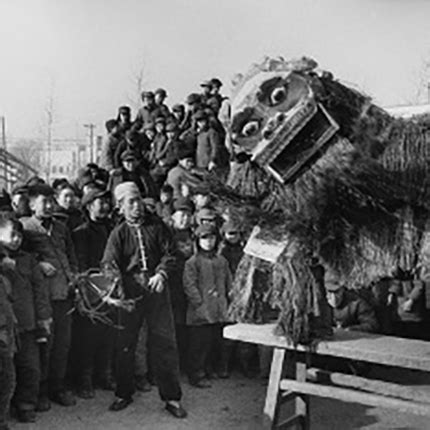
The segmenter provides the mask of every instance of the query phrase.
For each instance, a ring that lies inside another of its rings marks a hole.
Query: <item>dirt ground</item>
[[[65,408],[54,406],[50,412],[39,415],[37,424],[25,424],[12,423],[11,428],[15,430],[132,430],[140,429],[173,430],[195,429],[200,430],[256,430],[261,428],[261,419],[267,381],[260,379],[247,379],[235,374],[228,380],[215,380],[211,389],[204,390],[192,388],[184,381],[184,405],[190,413],[186,420],[173,419],[164,409],[155,388],[149,393],[135,395],[135,402],[124,411],[114,413],[107,410],[108,405],[112,401],[113,393],[98,391],[95,400],[79,400],[75,407]],[[316,430],[382,429],[411,430],[430,430],[430,418],[402,414],[394,411],[331,400],[311,397],[311,429]],[[374,376],[405,383],[411,386],[417,386],[428,391],[430,400],[430,374],[404,371],[397,369],[376,368],[372,370]]]

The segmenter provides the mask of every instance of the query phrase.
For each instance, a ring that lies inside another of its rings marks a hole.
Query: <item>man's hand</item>
[[[164,276],[159,273],[157,273],[150,278],[148,282],[148,286],[151,292],[161,293],[164,289],[165,285],[165,280]]]
[[[216,164],[212,161],[210,161],[208,165],[208,170],[211,171],[216,167]]]
[[[402,304],[403,311],[407,312],[411,312],[413,305],[413,301],[412,299],[408,299]]]
[[[44,330],[45,330],[48,335],[52,334],[51,333],[51,325],[53,321],[52,318],[48,318],[50,319],[42,320],[38,321],[38,326]]]
[[[15,270],[16,265],[16,261],[13,259],[9,257],[4,257],[1,261],[1,265],[4,269]]]
[[[43,272],[46,277],[51,277],[55,275],[56,271],[56,269],[51,263],[47,262],[39,262],[40,266]]]

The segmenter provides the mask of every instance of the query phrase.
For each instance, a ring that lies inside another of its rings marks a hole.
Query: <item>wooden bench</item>
[[[336,372],[325,371],[308,366],[306,362],[307,354],[294,353],[290,351],[308,352],[342,358],[430,372],[430,342],[342,330],[336,330],[333,337],[315,344],[312,349],[300,345],[296,348],[287,342],[285,338],[274,334],[274,325],[235,324],[224,328],[224,337],[234,340],[263,345],[274,348],[269,381],[264,408],[263,429],[284,429],[297,424],[302,429],[310,429],[309,395],[336,399],[344,401],[386,408],[392,408],[398,411],[430,416],[430,402],[429,393],[417,388],[411,389],[402,385]],[[282,405],[290,401],[295,401],[295,414],[282,421],[281,416]],[[295,376],[291,378],[285,378],[285,371],[287,363]]]

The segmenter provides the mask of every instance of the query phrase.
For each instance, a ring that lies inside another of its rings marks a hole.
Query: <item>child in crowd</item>
[[[172,215],[173,211],[173,189],[171,185],[165,183],[160,191],[160,200],[157,204],[157,213],[160,218],[167,224],[168,224]]]
[[[426,340],[430,337],[425,327],[426,326],[425,309],[425,283],[420,280],[393,280],[389,289],[388,304],[397,304],[397,319],[394,323],[394,332],[396,336]]]
[[[77,271],[77,265],[74,248],[70,233],[65,225],[53,218],[53,189],[45,184],[29,187],[29,197],[32,216],[22,218],[26,240],[27,250],[36,254],[43,272],[45,285],[50,295],[53,321],[51,338],[41,366],[42,370],[41,383],[37,409],[42,412],[51,408],[48,396],[57,403],[63,406],[70,406],[76,404],[73,395],[66,388],[64,383],[71,340],[71,310],[73,306],[71,295],[74,275]]]
[[[220,247],[220,253],[228,262],[233,278],[244,252],[243,234],[239,223],[230,219],[224,223],[221,229],[222,237],[222,241]],[[237,353],[239,357],[239,362],[241,369],[245,376],[250,376],[250,362],[254,347],[250,344],[239,342],[235,342],[227,339],[223,339],[222,346],[222,356],[220,377],[229,378],[229,367],[232,355],[237,345]],[[228,303],[230,303],[228,299],[229,290],[227,296]]]
[[[33,255],[21,250],[21,246],[23,238],[23,228],[21,223],[6,214],[1,214],[0,219],[0,242],[5,254],[1,261],[2,271],[11,283],[13,294],[13,309],[17,319],[18,341],[18,350],[15,356],[17,383],[13,402],[16,408],[18,420],[22,422],[34,422],[36,418],[35,410],[38,399],[40,376],[39,348],[37,334],[41,331],[48,333],[51,322],[51,308],[49,298],[49,293],[45,286],[42,272]]]
[[[30,207],[29,209],[28,194],[27,196],[28,191],[27,187],[23,185],[15,187],[12,191],[11,196],[11,203],[13,211],[18,219],[24,216],[30,216],[31,214]]]
[[[13,357],[16,350],[15,335],[15,318],[12,306],[12,298],[11,300],[12,290],[11,285],[7,278],[0,272],[0,430],[10,430],[7,422],[10,403],[14,391],[15,383],[15,370],[13,361]]]
[[[196,213],[202,209],[203,208],[210,206],[211,202],[210,194],[208,189],[202,186],[198,187],[196,187],[193,192],[192,199],[193,202],[195,207],[195,211]]]
[[[217,229],[220,225],[221,223],[221,219],[218,215],[215,209],[214,209],[210,207],[204,207],[198,211],[196,211],[195,216],[195,224],[197,227],[203,225],[210,225]]]
[[[219,240],[218,232],[214,226],[209,224],[199,225],[195,232],[196,240],[196,249],[194,254],[185,264],[183,279],[185,293],[187,297],[188,306],[187,313],[187,321],[189,336],[188,361],[188,368],[190,384],[199,388],[206,388],[211,386],[204,378],[210,375],[211,365],[216,364],[216,357],[211,356],[211,351],[220,351],[223,325],[228,322],[227,317],[227,300],[226,295],[231,286],[231,276],[227,260],[222,256],[217,254],[217,248]]]
[[[176,269],[169,282],[172,307],[175,323],[177,344],[178,348],[181,369],[185,371],[186,363],[187,340],[188,336],[186,324],[186,309],[187,305],[186,300],[183,283],[183,275],[185,263],[193,254],[193,235],[191,227],[193,206],[191,201],[186,198],[178,198],[174,204],[174,212],[171,217],[171,225],[174,239],[176,246]]]
[[[55,189],[55,193],[57,206],[54,213],[55,218],[60,221],[64,222],[68,229],[70,233],[84,221],[83,213],[76,207],[76,195],[74,187],[67,182],[64,182]]]
[[[93,381],[93,376],[101,388],[108,389],[113,388],[111,367],[112,363],[111,357],[113,350],[113,340],[114,330],[108,325],[95,321],[75,311],[73,325],[73,356],[76,360],[75,374],[78,380],[78,396],[85,399],[89,399],[95,396]],[[88,220],[74,230],[72,236],[75,247],[79,270],[81,273],[93,269],[100,269],[100,264],[111,228],[109,220],[109,216],[111,195],[109,191],[95,189],[88,192],[82,199],[82,205],[88,214]],[[108,309],[104,308],[100,312],[108,312]]]

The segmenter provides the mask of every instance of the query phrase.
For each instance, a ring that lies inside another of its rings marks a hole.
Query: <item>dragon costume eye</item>
[[[241,134],[246,137],[250,137],[259,132],[260,126],[259,122],[255,120],[254,120],[247,123],[243,126]]]
[[[275,106],[285,101],[285,100],[287,96],[287,91],[286,89],[283,85],[282,87],[278,87],[273,90],[270,96],[270,101],[273,106]]]

